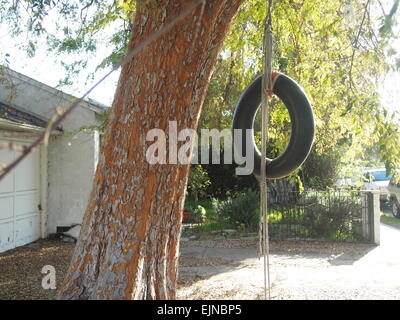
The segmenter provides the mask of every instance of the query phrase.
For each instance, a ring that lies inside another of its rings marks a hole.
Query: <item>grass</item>
[[[399,228],[400,228],[400,219],[394,217],[388,216],[384,214],[381,214],[381,218],[380,220],[381,222],[394,227]]]
[[[215,221],[211,221],[207,223],[204,223],[201,227],[201,231],[205,232],[209,232],[221,230],[230,229],[235,229],[235,227],[228,223],[224,222]]]

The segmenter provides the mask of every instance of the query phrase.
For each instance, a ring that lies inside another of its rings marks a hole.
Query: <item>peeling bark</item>
[[[201,108],[215,63],[232,19],[243,0],[208,0],[199,26],[195,23],[200,17],[200,6],[188,17],[180,22],[169,32],[150,45],[123,66],[113,104],[113,108],[106,132],[88,206],[85,213],[81,232],[68,273],[59,293],[58,299],[174,299],[177,285],[180,231],[184,199],[189,165],[149,165],[145,156],[149,143],[145,143],[147,131],[158,128],[168,132],[168,121],[177,121],[178,131],[187,128],[196,129]],[[148,10],[139,9],[134,20],[130,49],[153,32],[159,29],[185,8],[190,0],[159,0],[158,5]],[[197,27],[198,34],[194,44]]]

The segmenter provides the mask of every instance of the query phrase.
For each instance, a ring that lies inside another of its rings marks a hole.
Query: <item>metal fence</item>
[[[309,239],[345,241],[349,241],[353,242],[362,240],[362,224],[363,212],[368,209],[365,201],[363,201],[360,192],[332,191],[306,191],[301,193],[297,192],[283,193],[279,194],[270,192],[268,197],[269,201],[268,209],[269,213],[269,232],[271,239],[292,239],[296,240]]]

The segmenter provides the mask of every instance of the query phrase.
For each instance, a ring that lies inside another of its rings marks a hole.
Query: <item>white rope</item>
[[[272,17],[272,0],[268,0],[268,11],[265,23],[265,29],[263,43],[263,67],[262,90],[262,100],[261,104],[262,112],[262,133],[261,168],[260,195],[261,214],[260,225],[260,244],[261,254],[263,255],[264,269],[264,298],[271,300],[271,294],[270,268],[269,253],[268,215],[268,207],[266,171],[266,165],[265,161],[267,154],[268,133],[269,111],[268,95],[272,90],[272,62],[273,50]]]

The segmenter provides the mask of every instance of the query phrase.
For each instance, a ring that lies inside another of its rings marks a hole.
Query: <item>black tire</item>
[[[282,178],[287,176],[302,165],[307,158],[311,150],[314,138],[314,117],[311,105],[302,88],[292,79],[285,75],[278,74],[273,87],[273,93],[280,98],[288,110],[291,119],[292,131],[289,143],[284,153],[274,159],[266,159],[267,171],[267,178],[270,179]],[[253,174],[260,179],[261,171],[261,156],[260,152],[255,144],[253,127],[256,114],[261,102],[261,93],[262,77],[258,77],[245,91],[239,101],[235,111],[233,123],[233,130],[237,129],[242,130],[242,139],[238,141],[234,140],[234,148],[239,150],[238,147],[242,146],[242,156],[245,156],[246,144],[246,129],[251,129],[253,134],[248,143],[253,144],[254,154],[254,169]]]
[[[392,213],[394,217],[399,218],[400,218],[400,206],[399,202],[395,199],[392,200],[391,209]]]

